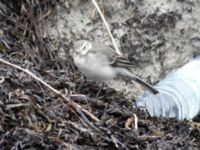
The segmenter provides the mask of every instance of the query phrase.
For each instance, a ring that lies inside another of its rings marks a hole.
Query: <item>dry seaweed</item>
[[[187,121],[178,121],[174,119],[158,118],[152,118],[145,112],[134,107],[134,101],[125,98],[123,94],[105,86],[103,87],[98,83],[86,80],[76,71],[74,72],[71,67],[66,67],[64,72],[61,63],[55,59],[57,54],[51,50],[50,40],[48,33],[45,29],[45,20],[48,20],[50,15],[56,15],[55,6],[63,2],[58,1],[46,0],[42,1],[32,0],[17,0],[13,1],[1,0],[0,5],[0,57],[30,70],[35,74],[69,98],[77,103],[100,119],[100,121],[96,122],[80,112],[71,104],[67,104],[57,95],[39,83],[35,81],[25,73],[0,63],[0,145],[1,149],[74,149],[138,149],[199,149],[200,145],[200,129]],[[155,24],[151,24],[152,31],[158,28],[166,30],[175,26],[176,19],[180,19],[180,16],[172,12],[163,16],[154,14],[148,16],[146,22],[138,22],[142,28],[149,29],[148,21],[154,21]],[[148,43],[146,38],[143,42],[147,42],[147,47],[152,49],[165,43],[164,39],[158,42],[153,45]],[[135,130],[133,114],[137,114],[138,120],[138,129]],[[70,60],[66,60],[66,65],[70,66]],[[138,18],[132,18],[135,22],[140,21]],[[127,24],[132,21],[127,20]],[[123,43],[128,47],[128,43]],[[47,67],[52,71],[47,71]],[[197,116],[196,121],[199,121]]]

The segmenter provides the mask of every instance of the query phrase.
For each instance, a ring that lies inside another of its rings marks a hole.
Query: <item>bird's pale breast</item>
[[[113,69],[103,57],[99,57],[96,55],[91,53],[86,56],[77,58],[75,61],[75,63],[81,72],[87,77],[96,81],[105,81],[110,80],[116,77],[116,73],[115,69]]]

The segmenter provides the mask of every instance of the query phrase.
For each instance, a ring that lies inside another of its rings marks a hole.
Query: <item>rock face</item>
[[[200,54],[200,16],[199,18],[200,10],[200,1],[196,0],[178,0],[174,1],[170,0],[131,0],[121,1],[111,0],[107,1],[101,0],[99,4],[110,26],[118,45],[123,52],[128,55],[130,60],[134,63],[136,67],[132,69],[134,73],[151,83],[155,83],[164,78],[167,74],[173,70],[175,70],[190,60],[191,60],[194,55]],[[62,40],[67,43],[72,42],[75,40],[84,39],[95,41],[103,42],[111,46],[112,44],[105,26],[95,9],[91,1],[86,1],[75,0],[71,1],[67,1],[57,8],[57,25],[50,28],[50,33],[52,38],[55,39],[58,37],[57,30],[58,28]],[[110,86],[116,88],[114,89],[125,91],[126,94],[134,93],[132,84],[122,82],[118,83],[109,83]]]

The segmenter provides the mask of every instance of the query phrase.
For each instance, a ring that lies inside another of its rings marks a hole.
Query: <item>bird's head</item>
[[[79,55],[83,56],[87,54],[90,50],[92,47],[91,43],[88,41],[84,40],[81,40],[74,42],[73,47],[73,53],[77,54],[75,55]]]

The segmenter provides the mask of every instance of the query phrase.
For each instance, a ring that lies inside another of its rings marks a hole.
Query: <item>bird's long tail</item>
[[[148,89],[154,94],[160,93],[159,92],[156,88],[144,81],[137,77],[135,77],[135,81],[142,85],[143,86],[147,89]]]
[[[136,76],[128,70],[123,68],[118,68],[118,74],[125,77],[129,78],[137,82],[144,87],[150,91],[154,94],[156,94],[160,92],[154,87],[146,82],[142,80],[138,77]]]

